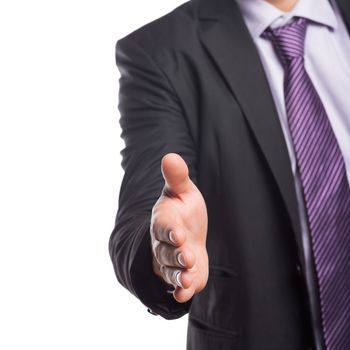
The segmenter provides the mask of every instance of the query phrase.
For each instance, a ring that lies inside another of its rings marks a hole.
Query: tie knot
[[[271,40],[275,48],[277,54],[284,65],[294,58],[303,57],[304,53],[304,44],[307,25],[307,21],[306,18],[300,17],[296,17],[292,22],[286,25],[273,29],[269,27],[260,35],[264,38]]]

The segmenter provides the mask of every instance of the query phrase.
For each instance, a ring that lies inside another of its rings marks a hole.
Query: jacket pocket
[[[226,350],[234,350],[238,349],[238,337],[235,333],[218,330],[214,329],[201,321],[199,321],[192,316],[190,316],[188,320],[187,339],[187,343],[186,350],[211,350],[215,349]]]
[[[242,319],[241,285],[238,276],[232,270],[217,266],[209,266],[209,276],[207,284],[202,291],[194,295],[189,312],[189,318],[195,319],[194,324],[200,329],[214,332],[217,334],[237,336],[241,333]]]

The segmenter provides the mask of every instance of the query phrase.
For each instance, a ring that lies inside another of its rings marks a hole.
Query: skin
[[[298,1],[299,0],[264,0],[281,10],[285,12],[292,10]]]
[[[207,210],[203,196],[196,186],[189,177],[189,171],[186,163],[182,157],[175,153],[168,153],[162,158],[161,169],[165,183],[162,193],[152,209],[152,213],[150,231],[151,235],[153,259],[153,270],[160,278],[174,286],[173,296],[180,303],[191,299],[194,294],[200,292],[206,285],[208,278],[208,256],[206,248],[206,242],[208,221]],[[184,265],[183,267],[177,258],[179,253],[182,254]],[[170,240],[169,234],[172,230],[175,243]],[[177,271],[181,272],[178,281],[174,275]]]
[[[208,220],[206,204],[200,191],[189,177],[189,172],[186,162],[178,153],[168,153],[162,158],[161,169],[165,183],[162,193],[152,209],[151,225],[150,230],[152,246],[153,271],[158,277],[174,286],[173,296],[180,303],[188,301],[195,294],[201,291],[207,284],[209,272],[208,258],[206,243]],[[287,12],[293,9],[298,0],[264,0],[275,6],[281,10]],[[174,242],[170,241],[169,234],[172,230]],[[181,253],[184,266],[182,266],[178,258]]]

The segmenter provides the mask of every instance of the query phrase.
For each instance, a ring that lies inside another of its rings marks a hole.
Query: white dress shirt
[[[302,16],[314,21],[308,25],[305,40],[305,68],[323,103],[342,153],[346,167],[347,176],[350,184],[350,37],[339,11],[337,4],[334,0],[299,0],[294,8],[289,12],[284,12],[264,0],[236,0],[239,6],[248,29],[256,45],[268,80],[277,110],[288,150],[295,182],[302,232],[305,259],[309,260],[308,249],[310,242],[305,209],[300,180],[296,165],[296,160],[291,135],[289,129],[285,106],[283,85],[284,71],[271,42],[260,37],[264,30],[268,27],[276,28],[289,22],[293,16]],[[307,281],[310,287],[310,275],[306,275]]]

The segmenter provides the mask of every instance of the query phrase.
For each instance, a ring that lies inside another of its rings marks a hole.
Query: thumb
[[[177,196],[183,193],[188,192],[193,189],[193,185],[191,180],[189,177],[189,172],[188,167],[185,161],[179,154],[175,153],[169,153],[162,157],[161,165],[161,169],[165,182],[165,189],[169,194],[173,196]]]

